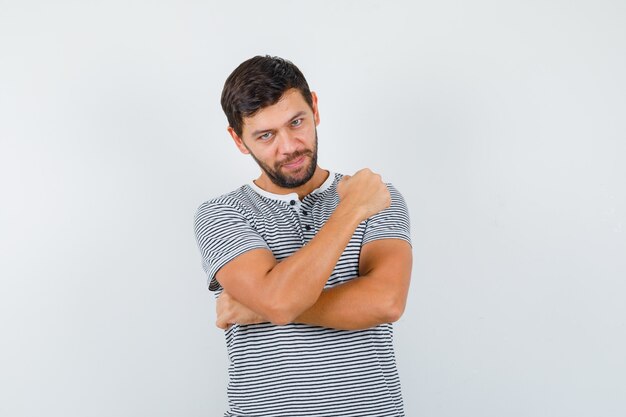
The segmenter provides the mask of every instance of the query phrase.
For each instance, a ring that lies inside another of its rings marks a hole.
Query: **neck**
[[[263,172],[258,179],[254,180],[255,184],[262,189],[271,193],[278,194],[284,194],[297,193],[300,201],[314,190],[320,187],[328,177],[329,172],[317,166],[314,173],[310,180],[298,187],[294,188],[285,188],[275,185]]]

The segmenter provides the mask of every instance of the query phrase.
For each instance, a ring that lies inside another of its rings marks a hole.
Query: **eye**
[[[272,132],[267,132],[260,136],[259,135],[259,139],[264,141],[270,139],[272,135]]]
[[[292,121],[291,124],[292,127],[296,127],[301,125],[303,120],[304,119],[300,118]]]

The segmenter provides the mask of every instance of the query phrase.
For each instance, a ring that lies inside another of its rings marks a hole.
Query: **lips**
[[[302,155],[300,156],[288,163],[284,164],[283,163],[283,167],[290,168],[296,168],[303,164],[304,161],[306,157],[306,155]]]
[[[302,150],[293,153],[289,159],[285,162],[280,164],[279,167],[285,168],[289,170],[299,169],[305,165],[307,156],[313,158],[313,153],[308,150]]]

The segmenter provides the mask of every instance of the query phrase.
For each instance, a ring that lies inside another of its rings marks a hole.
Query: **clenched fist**
[[[365,168],[358,171],[352,176],[344,176],[338,185],[337,189],[341,204],[361,214],[363,220],[368,218],[389,207],[391,202],[391,198],[387,187],[380,176],[369,169]]]

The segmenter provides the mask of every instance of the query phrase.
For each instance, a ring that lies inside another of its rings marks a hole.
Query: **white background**
[[[222,332],[213,327],[215,301],[207,290],[193,233],[193,214],[202,201],[231,190],[258,175],[254,162],[238,153],[227,134],[219,97],[225,78],[242,61],[256,54],[282,55],[298,65],[320,98],[320,166],[346,174],[368,165],[403,191],[410,208],[415,261],[408,309],[396,328],[396,343],[407,416],[446,417],[469,416],[626,416],[626,167],[626,4],[622,1],[263,1],[198,2],[180,1],[0,1],[0,416],[41,416],[219,416],[226,408],[227,360]]]

